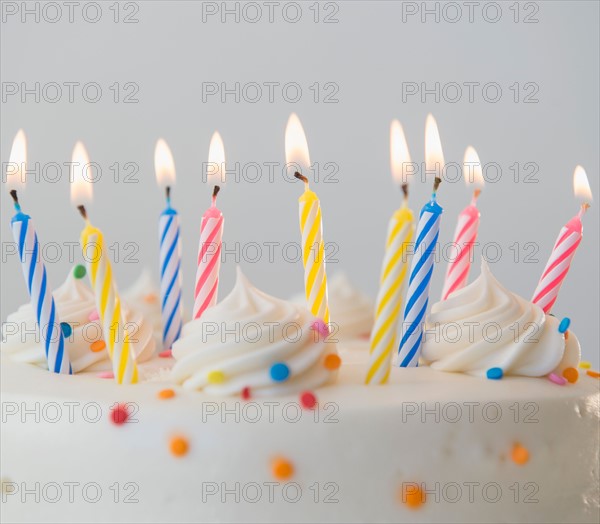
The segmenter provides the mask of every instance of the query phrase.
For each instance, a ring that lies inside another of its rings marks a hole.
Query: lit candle
[[[561,230],[554,246],[550,257],[536,289],[533,295],[532,302],[538,305],[548,314],[551,310],[557,298],[561,286],[568,272],[576,250],[582,238],[583,227],[582,222],[582,217],[591,204],[592,200],[592,194],[585,171],[581,166],[576,166],[573,179],[575,195],[583,201],[579,213],[570,220]]]
[[[181,284],[181,250],[179,216],[177,212],[171,205],[171,189],[175,182],[175,170],[174,161],[169,147],[163,139],[159,139],[156,144],[154,157],[156,178],[159,187],[164,187],[166,194],[166,209],[161,213],[159,222],[160,262],[160,284],[163,333],[162,337],[164,351],[169,351],[173,343],[180,337],[182,325]]]
[[[138,374],[133,350],[121,307],[121,303],[118,293],[102,232],[90,223],[84,205],[91,202],[93,194],[92,183],[88,170],[90,163],[86,150],[81,142],[77,142],[73,151],[71,169],[71,201],[78,209],[85,221],[85,226],[81,234],[82,249],[102,326],[105,340],[108,345],[108,352],[112,362],[114,378],[120,384],[129,384],[136,383],[138,379]]]
[[[52,294],[52,289],[48,281],[46,269],[40,253],[40,246],[33,222],[29,215],[22,212],[17,195],[17,188],[23,189],[25,185],[26,159],[27,153],[25,133],[20,129],[13,142],[8,167],[12,171],[7,176],[7,185],[14,203],[16,213],[11,220],[11,227],[15,242],[17,244],[24,277],[29,292],[31,305],[36,314],[36,320],[40,337],[44,344],[44,349],[49,370],[55,373],[72,374],[69,357],[65,347],[63,329],[67,329],[71,326],[61,324]]]
[[[453,246],[456,250],[452,259],[448,263],[442,295],[442,300],[446,300],[450,294],[462,288],[466,285],[473,258],[472,250],[476,241],[480,218],[480,213],[477,207],[477,200],[484,186],[481,164],[477,153],[473,147],[469,146],[466,150],[464,158],[464,177],[467,187],[474,185],[473,195],[471,202],[459,215],[454,235]]]
[[[425,204],[421,210],[416,234],[415,253],[412,259],[407,297],[401,329],[402,333],[399,348],[398,363],[400,367],[411,367],[418,366],[418,362],[423,334],[423,325],[428,303],[430,282],[434,264],[435,247],[438,239],[442,210],[436,199],[444,164],[443,152],[436,122],[431,113],[426,120],[425,144],[426,172],[434,174],[433,192],[430,201]]]
[[[222,213],[216,206],[216,201],[220,188],[217,184],[219,180],[224,181],[225,169],[225,156],[223,142],[219,133],[215,132],[212,137],[210,144],[207,171],[207,182],[213,186],[212,197],[212,204],[203,215],[201,223],[199,251],[198,253],[193,318],[198,319],[206,309],[217,302],[222,240],[224,219]]]
[[[302,248],[304,271],[305,294],[308,308],[315,317],[323,320],[327,325],[330,321],[328,302],[326,268],[320,201],[315,193],[310,189],[307,177],[297,170],[295,177],[304,182],[304,191],[299,200],[299,208],[300,226],[302,237]],[[296,114],[292,113],[288,121],[285,134],[285,151],[287,164],[294,164],[299,166],[299,170],[310,168],[310,159],[306,137],[301,122]]]
[[[388,224],[385,254],[381,272],[379,292],[377,297],[374,326],[371,333],[369,365],[366,380],[366,384],[383,384],[387,382],[390,373],[393,351],[397,344],[397,336],[400,313],[408,266],[408,251],[412,241],[415,227],[413,211],[408,208],[408,184],[411,161],[403,130],[399,121],[395,120],[391,123],[390,138],[390,149],[392,174],[395,181],[400,184],[403,192],[403,201],[401,206],[392,216]]]

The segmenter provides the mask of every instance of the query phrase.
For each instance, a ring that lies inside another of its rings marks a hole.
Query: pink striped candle
[[[553,248],[552,252],[532,298],[532,302],[538,305],[548,314],[556,301],[562,284],[569,270],[573,258],[582,238],[582,216],[589,207],[592,200],[592,196],[587,177],[584,170],[581,166],[577,166],[574,175],[574,193],[583,200],[579,213],[575,216],[562,228]]]
[[[464,287],[467,282],[473,258],[473,248],[477,237],[480,217],[480,213],[477,207],[477,201],[484,184],[480,160],[474,148],[469,146],[465,152],[464,163],[465,181],[467,186],[476,185],[471,203],[459,214],[454,236],[453,245],[456,249],[455,256],[448,263],[442,295],[442,300],[446,300],[450,294]]]
[[[201,222],[199,250],[198,254],[193,319],[199,318],[207,308],[217,303],[223,227],[224,221],[222,213],[216,206],[216,199],[221,187],[215,184],[212,195],[212,204],[204,214]],[[209,150],[209,169],[208,178],[215,180],[224,175],[224,149],[222,139],[218,133],[213,133]]]

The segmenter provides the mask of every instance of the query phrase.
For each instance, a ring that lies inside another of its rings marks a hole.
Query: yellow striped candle
[[[370,341],[370,354],[365,384],[385,384],[389,378],[392,356],[397,346],[398,331],[403,293],[407,279],[409,253],[412,245],[415,227],[414,213],[407,206],[409,166],[411,166],[410,157],[402,128],[398,121],[394,120],[391,125],[390,140],[391,166],[394,179],[400,182],[404,195],[403,204],[393,215],[388,224],[385,254],[380,279],[380,286],[376,303],[375,320]]]
[[[112,270],[102,232],[89,222],[84,205],[80,204],[82,197],[85,201],[85,193],[90,199],[92,192],[90,180],[87,180],[86,166],[90,166],[83,143],[78,142],[73,153],[71,188],[71,198],[85,220],[86,224],[81,234],[82,249],[102,326],[105,340],[112,363],[114,378],[118,384],[132,384],[138,382],[138,374],[133,350],[121,307],[121,303],[113,277]]]
[[[330,321],[330,315],[328,305],[326,269],[320,201],[317,196],[309,187],[307,178],[296,172],[296,177],[302,180],[305,185],[305,191],[299,199],[300,223],[302,238],[302,252],[303,258],[305,291],[308,308],[315,317],[323,320],[327,325]]]
[[[299,172],[302,168],[310,169],[310,159],[306,137],[301,122],[296,114],[292,113],[287,124],[285,135],[286,162],[296,168],[295,177],[303,181],[305,186],[304,192],[299,199],[299,210],[300,226],[302,237],[302,252],[303,258],[305,291],[307,306],[313,315],[328,324],[330,320],[327,291],[326,266],[323,237],[321,209],[318,197],[309,187],[308,179]]]

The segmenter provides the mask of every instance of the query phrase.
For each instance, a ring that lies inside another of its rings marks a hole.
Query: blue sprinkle
[[[271,367],[270,371],[270,375],[273,380],[277,382],[282,382],[288,379],[290,372],[289,367],[284,363],[276,363]]]
[[[487,370],[486,375],[488,379],[497,380],[502,378],[503,376],[503,371],[501,368],[495,367]]]
[[[68,338],[72,333],[72,328],[70,324],[66,322],[61,322],[60,325],[63,335],[63,336]]]
[[[564,333],[569,329],[570,323],[570,318],[566,317],[564,317],[561,321],[559,325],[558,330],[560,333]]]

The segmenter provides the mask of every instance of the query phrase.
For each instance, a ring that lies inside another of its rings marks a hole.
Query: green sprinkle
[[[83,278],[86,274],[86,270],[85,266],[81,265],[76,265],[73,271],[73,273],[75,278],[79,279]]]

